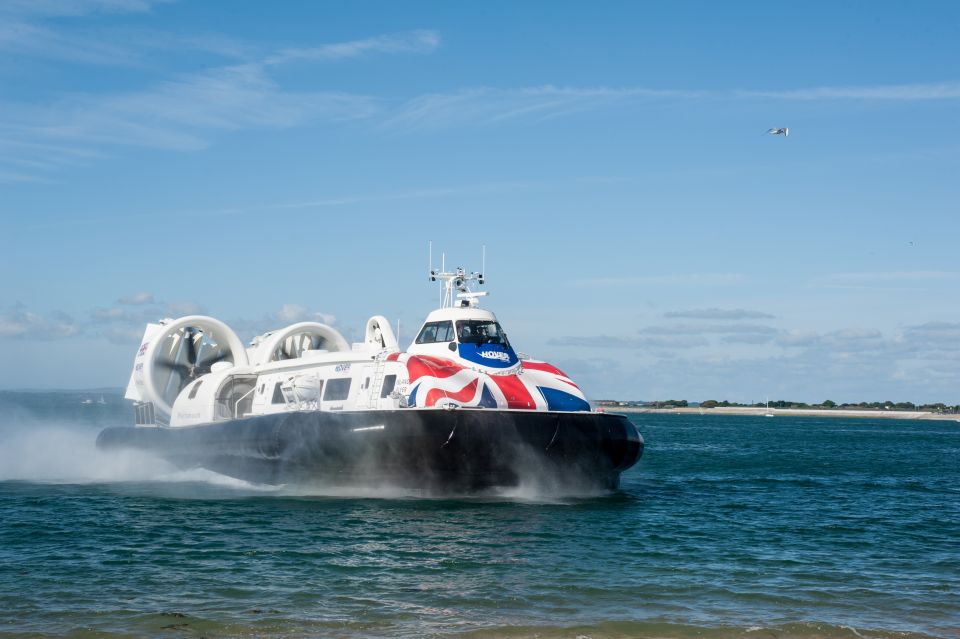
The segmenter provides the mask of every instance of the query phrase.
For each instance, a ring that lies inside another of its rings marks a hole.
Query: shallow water
[[[182,472],[149,458],[100,456],[92,441],[101,426],[125,422],[129,411],[112,395],[107,406],[82,406],[73,394],[0,396],[0,635],[80,636],[593,637],[960,637],[960,423],[948,422],[641,414],[635,419],[648,444],[643,460],[624,476],[620,492],[595,495],[557,495],[528,486],[502,494],[429,498],[403,491],[255,486],[203,471]]]

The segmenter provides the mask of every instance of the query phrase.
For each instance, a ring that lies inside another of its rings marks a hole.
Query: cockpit
[[[509,343],[505,334],[498,322],[484,319],[469,319],[467,320],[426,322],[415,340],[415,344],[422,344],[452,342],[456,341],[463,344],[474,344],[478,345],[491,344],[501,345],[509,350]]]
[[[459,342],[464,343],[471,343],[480,345],[485,344],[499,344],[509,347],[506,336],[498,322],[486,320],[457,320],[456,326]]]

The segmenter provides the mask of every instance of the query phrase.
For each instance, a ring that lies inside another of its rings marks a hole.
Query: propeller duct
[[[174,402],[181,391],[193,381],[210,372],[212,367],[219,362],[228,362],[236,366],[247,365],[247,357],[243,344],[233,330],[217,319],[205,316],[187,316],[160,326],[141,347],[135,362],[134,381],[142,400],[152,402],[156,412],[169,416]]]
[[[306,351],[324,350],[332,352],[350,351],[350,346],[341,334],[330,326],[316,322],[300,322],[269,334],[256,348],[251,355],[251,364],[264,364],[277,361],[301,358]]]

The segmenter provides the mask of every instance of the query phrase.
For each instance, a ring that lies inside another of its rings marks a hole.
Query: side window
[[[453,340],[452,322],[445,322],[440,324],[437,331],[437,337],[436,341],[441,342],[448,342]]]
[[[389,396],[393,391],[395,387],[396,383],[396,375],[386,375],[383,380],[383,382],[380,394],[380,398],[385,398]]]
[[[188,399],[194,399],[203,380],[198,380],[194,385],[189,394]]]
[[[285,403],[281,388],[281,383],[277,382],[274,387],[273,393],[271,401],[272,404],[281,404]]]
[[[454,341],[454,331],[452,322],[447,321],[445,322],[432,322],[425,324],[416,340],[417,344],[444,342]]]
[[[436,339],[437,323],[429,323],[426,324],[417,338],[416,343],[420,344],[425,343],[431,343],[437,340]]]
[[[326,388],[323,397],[323,401],[339,401],[347,399],[351,384],[351,378],[329,379],[326,384]]]

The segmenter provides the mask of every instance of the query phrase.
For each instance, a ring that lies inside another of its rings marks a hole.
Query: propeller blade
[[[197,368],[203,370],[209,371],[213,364],[220,362],[230,357],[230,351],[214,351],[202,359],[197,364]]]
[[[201,338],[202,334],[189,327],[185,331],[184,339],[186,340],[187,348],[187,360],[191,365],[195,365],[197,362],[197,342]]]
[[[191,367],[185,364],[177,363],[171,361],[159,359],[155,362],[157,366],[176,372],[181,378],[188,377],[190,372]]]

